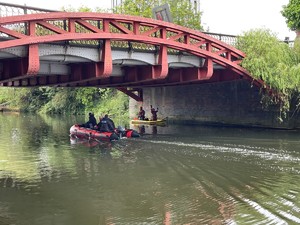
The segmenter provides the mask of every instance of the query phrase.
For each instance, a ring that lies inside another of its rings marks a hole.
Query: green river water
[[[142,225],[221,224],[300,224],[300,131],[192,126],[145,127],[145,134],[135,139],[124,139],[111,143],[83,142],[79,140],[70,140],[69,129],[76,122],[83,123],[85,119],[81,117],[51,117],[11,113],[0,113],[0,225]],[[142,127],[131,127],[138,130]]]

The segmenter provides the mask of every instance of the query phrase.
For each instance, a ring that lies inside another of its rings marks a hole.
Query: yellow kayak
[[[163,118],[165,119],[159,119],[155,121],[151,120],[139,120],[137,119],[131,120],[132,125],[133,124],[137,124],[152,125],[165,126],[167,123],[167,118]]]

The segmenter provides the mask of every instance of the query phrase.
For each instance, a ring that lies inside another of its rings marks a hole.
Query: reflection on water
[[[0,224],[34,225],[39,224],[71,225],[94,224],[238,224],[300,224],[299,182],[300,178],[300,131],[278,131],[274,130],[181,126],[170,125],[166,127],[153,126],[131,127],[143,133],[142,137],[135,139],[124,139],[110,143],[69,139],[69,129],[74,123],[85,119],[74,117],[58,118],[16,114],[0,114]]]

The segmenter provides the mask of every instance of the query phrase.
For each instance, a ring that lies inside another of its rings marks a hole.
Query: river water
[[[84,122],[84,117],[52,117],[12,113],[8,114],[1,113],[0,121],[0,225],[102,225],[123,224],[127,225],[154,224],[178,225],[185,224],[300,224],[300,132],[262,129],[226,128],[195,126],[133,127],[146,133],[142,137],[134,139],[123,139],[113,143],[83,142],[69,139],[69,128],[76,122]]]

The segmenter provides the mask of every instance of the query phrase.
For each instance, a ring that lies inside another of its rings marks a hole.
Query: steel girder
[[[0,73],[0,82],[5,86],[38,86],[42,85],[57,86],[89,86],[118,87],[123,90],[127,87],[178,85],[187,83],[216,82],[221,80],[245,78],[258,85],[263,85],[262,81],[253,79],[249,73],[239,65],[245,54],[231,46],[203,33],[170,23],[146,18],[125,15],[102,13],[55,12],[5,17],[0,17],[0,32],[4,38],[0,43],[0,50],[20,46],[28,46],[28,57],[19,59],[10,59],[3,63]],[[46,43],[67,43],[77,41],[82,41],[86,43],[96,40],[99,44],[100,58],[98,62],[82,63],[76,63],[70,64],[71,72],[68,76],[57,74],[46,76],[39,76],[40,67],[39,44]],[[112,59],[112,42],[129,43],[141,43],[140,50],[146,51],[155,48],[157,52],[157,59],[155,65],[131,66],[123,66],[124,76],[120,77],[112,77],[113,66]],[[185,53],[204,59],[204,64],[198,67],[169,69],[168,58],[170,52],[177,54]],[[221,78],[229,73],[215,73],[217,77],[213,78],[215,63],[235,75]]]

